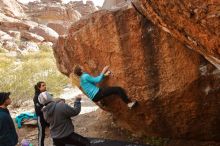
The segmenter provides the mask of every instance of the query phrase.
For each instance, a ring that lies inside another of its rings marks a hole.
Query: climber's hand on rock
[[[108,71],[109,67],[110,66],[105,66],[102,71],[103,75],[104,74]]]
[[[104,75],[107,76],[109,76],[111,73],[112,72],[108,70]]]

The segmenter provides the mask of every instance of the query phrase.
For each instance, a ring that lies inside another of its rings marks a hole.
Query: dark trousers
[[[96,95],[95,96],[93,100],[95,102],[97,102],[106,97],[112,95],[119,95],[120,97],[126,104],[130,102],[130,99],[129,101],[128,97],[125,92],[123,88],[119,87],[108,87],[104,88],[100,88],[100,89]]]
[[[73,132],[73,133],[66,137],[58,139],[53,139],[53,142],[55,146],[65,146],[65,144],[73,144],[75,146],[90,146],[90,142],[89,139],[86,138],[80,135]]]
[[[38,128],[38,146],[44,146],[45,132],[46,127],[49,127],[49,124],[44,120],[43,115],[39,115],[41,116],[37,116]]]

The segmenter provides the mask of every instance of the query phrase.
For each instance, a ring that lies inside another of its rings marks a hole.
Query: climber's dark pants
[[[73,132],[73,133],[66,137],[58,139],[53,139],[53,142],[55,146],[65,146],[67,144],[72,144],[78,146],[90,146],[90,140],[80,135]]]
[[[98,92],[95,96],[93,100],[95,102],[97,102],[106,97],[112,95],[119,95],[121,98],[125,103],[129,103],[130,101],[128,98],[128,97],[125,92],[123,88],[119,87],[106,87],[104,88],[100,88]]]

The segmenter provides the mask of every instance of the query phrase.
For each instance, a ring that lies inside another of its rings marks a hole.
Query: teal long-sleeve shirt
[[[99,76],[95,77],[92,76],[87,73],[83,73],[80,78],[80,85],[85,93],[88,95],[86,96],[90,96],[89,97],[92,101],[93,99],[97,93],[98,93],[99,89],[96,85],[98,83],[102,81],[104,77],[104,74],[101,73]]]

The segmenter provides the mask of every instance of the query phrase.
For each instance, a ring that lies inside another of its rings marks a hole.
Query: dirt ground
[[[85,114],[79,115],[73,118],[73,123],[75,127],[75,132],[82,135],[86,137],[97,138],[111,139],[115,140],[128,141],[136,143],[142,143],[140,139],[133,136],[127,131],[123,130],[119,128],[115,125],[111,114],[105,112],[100,109],[99,109],[94,112],[87,113]],[[26,139],[30,140],[33,145],[33,146],[37,146],[37,140],[38,136],[37,135],[38,131],[36,126],[26,126],[26,125],[19,129],[18,128],[16,129],[19,136],[19,142],[18,144],[19,146],[22,139]],[[45,146],[52,146],[52,139],[50,138],[49,129],[47,129],[46,132]]]
[[[111,114],[104,111],[99,108],[95,111],[83,114],[81,114],[73,118],[72,119],[73,123],[75,127],[75,132],[86,137],[95,138],[109,139],[114,140],[125,141],[134,143],[139,144],[150,144],[153,146],[220,146],[220,143],[213,142],[209,142],[181,140],[170,140],[165,142],[165,143],[159,139],[149,139],[139,138],[129,132],[118,127],[115,123]],[[22,145],[20,143],[22,139],[27,139],[34,145],[32,146],[37,146],[38,144],[38,135],[37,137],[38,131],[37,126],[29,126],[23,125],[20,129],[16,128],[19,138],[19,142],[17,146],[18,146]],[[50,137],[49,129],[46,130],[45,146],[52,146],[52,140]],[[29,106],[23,108],[27,109],[33,106],[29,104]],[[14,112],[14,114],[21,111],[19,111],[15,110],[10,112]],[[87,106],[87,102],[84,102],[84,105]],[[91,105],[90,102],[89,105]]]
[[[109,139],[116,140],[132,142],[137,143],[143,143],[140,139],[133,136],[127,131],[118,128],[114,122],[113,118],[111,114],[102,110],[85,96],[82,95],[82,106],[80,114],[72,118],[73,123],[75,127],[75,132],[81,135],[86,137],[97,138]],[[22,128],[18,129],[16,124],[15,124],[17,129],[16,129],[19,137],[19,141],[18,145],[21,146],[20,142],[24,139],[28,139],[33,145],[33,146],[37,146],[38,142],[38,130],[37,126],[31,126],[23,125]],[[34,107],[33,102],[32,100],[28,100],[26,101],[21,103],[19,107],[12,107],[14,106],[9,107],[10,112],[13,118],[14,118],[18,115],[25,112],[29,112],[34,113]],[[74,97],[72,98],[66,98],[66,103],[72,106],[74,104],[74,100],[76,96],[75,94],[76,90],[73,90],[70,94],[69,92],[65,91],[67,97]],[[48,127],[46,130],[45,146],[52,146],[52,140],[50,137],[50,133]]]

